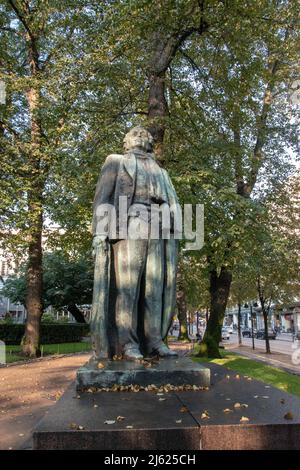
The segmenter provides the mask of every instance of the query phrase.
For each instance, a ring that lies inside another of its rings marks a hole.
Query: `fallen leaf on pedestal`
[[[247,417],[242,416],[240,420],[240,422],[249,422],[249,418]]]
[[[107,420],[103,423],[106,424],[110,425],[115,424],[116,421],[114,420]]]
[[[70,423],[70,426],[68,426],[72,429],[77,430],[81,428],[84,429],[83,427],[75,423]]]
[[[289,420],[293,420],[294,418],[293,414],[291,412],[287,412],[284,416],[284,419]]]
[[[201,419],[209,419],[210,417],[207,411],[204,411],[201,415]]]

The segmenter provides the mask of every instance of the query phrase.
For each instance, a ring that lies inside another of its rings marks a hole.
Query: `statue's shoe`
[[[156,348],[152,350],[150,355],[152,356],[167,357],[176,357],[179,355],[174,351],[170,350],[165,344],[162,344]]]
[[[124,351],[123,358],[126,360],[134,361],[137,360],[142,360],[143,358],[143,356],[137,348],[132,348]]]

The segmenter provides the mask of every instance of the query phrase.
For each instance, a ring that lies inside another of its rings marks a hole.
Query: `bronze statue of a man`
[[[166,171],[159,167],[152,152],[153,137],[145,128],[138,126],[129,131],[124,140],[125,155],[112,154],[108,156],[104,164],[97,184],[94,201],[93,228],[93,245],[95,256],[95,275],[91,327],[95,358],[110,358],[116,355],[128,360],[137,360],[154,355],[162,357],[177,356],[163,342],[170,326],[175,307],[176,285],[177,241],[172,234],[172,221],[170,237],[163,238],[161,234],[157,237],[151,237],[150,229],[147,236],[138,238],[127,236],[137,228],[137,214],[142,215],[142,223],[150,224],[151,207],[173,206],[178,204],[176,192]],[[114,219],[107,217],[106,230],[103,230],[103,211],[98,209],[104,208],[113,208]],[[125,213],[120,202],[126,200],[128,209]],[[142,211],[131,210],[135,207],[143,207]]]

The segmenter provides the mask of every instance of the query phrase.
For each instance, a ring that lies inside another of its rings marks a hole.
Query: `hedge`
[[[73,324],[41,323],[41,344],[69,343],[74,342],[79,342],[82,338],[84,336],[88,335],[89,331],[89,324]],[[25,330],[25,324],[3,324],[0,324],[0,340],[4,341],[7,344],[20,344]]]

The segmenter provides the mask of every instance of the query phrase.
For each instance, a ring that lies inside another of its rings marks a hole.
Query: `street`
[[[270,344],[271,352],[276,352],[291,355],[293,351],[292,346],[292,335],[290,334],[284,333],[277,336],[276,340],[270,340]],[[230,340],[223,341],[224,344],[238,344],[238,337],[237,332],[230,335]],[[260,340],[255,338],[255,347],[259,349],[265,349],[265,340]],[[246,346],[252,347],[252,338],[246,338],[242,337],[242,344]]]

